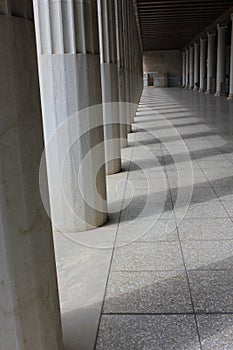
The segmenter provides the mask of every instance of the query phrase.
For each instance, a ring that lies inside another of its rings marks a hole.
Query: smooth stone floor
[[[233,124],[233,103],[225,99],[181,89],[165,89],[145,88],[138,109],[133,132],[129,136],[129,146],[122,150],[122,158],[131,159],[123,161],[123,172],[108,177],[108,193],[110,220],[106,226],[89,232],[66,235],[55,233],[55,239],[65,350],[120,350],[197,349],[208,350],[233,349]],[[190,176],[190,164],[193,171],[193,180]]]

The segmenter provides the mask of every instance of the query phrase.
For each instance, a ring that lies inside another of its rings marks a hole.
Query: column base
[[[191,86],[187,89],[192,90],[193,90],[193,86]]]
[[[208,95],[209,94],[214,94],[214,92],[210,90],[208,90],[204,93]]]
[[[217,97],[226,96],[226,93],[224,93],[226,92],[222,93],[218,91],[217,91],[214,96]]]
[[[230,94],[227,98],[227,100],[232,100],[233,102],[233,94]]]
[[[205,92],[205,89],[201,88],[198,90],[200,93]]]
[[[198,87],[196,85],[193,89],[193,91],[198,91]]]

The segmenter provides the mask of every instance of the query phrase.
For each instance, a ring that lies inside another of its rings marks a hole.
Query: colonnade
[[[0,320],[0,349],[7,349],[62,349],[62,337],[51,223],[47,214],[51,214],[54,229],[64,232],[83,231],[104,224],[107,219],[106,196],[106,174],[120,171],[120,148],[127,145],[127,137],[143,87],[142,68],[142,49],[134,1],[128,0],[38,0],[19,2],[11,0],[2,0],[0,7],[0,26],[2,34],[0,64],[1,135],[0,139],[1,161],[0,173],[1,177],[1,245],[0,249],[1,277],[1,290],[0,307],[4,316]],[[115,113],[103,107],[94,109],[103,102],[121,102],[126,106]],[[42,203],[39,185],[39,169],[44,202]],[[48,147],[41,165],[41,158],[45,143]],[[64,153],[64,146],[71,145],[68,153]],[[84,198],[97,205],[92,207]],[[82,135],[79,130],[87,130]],[[59,174],[64,167],[64,175]],[[105,147],[106,141],[110,147]]]
[[[208,94],[212,93],[216,96],[228,96],[229,101],[233,99],[233,29],[232,27],[231,42],[229,85],[229,91],[227,91],[226,76],[227,71],[226,62],[227,29],[228,27],[225,23],[216,25],[215,30],[208,31],[198,39],[191,43],[182,53],[182,86],[188,89],[200,90],[198,92],[204,92]],[[231,19],[233,19],[233,15],[231,15]]]

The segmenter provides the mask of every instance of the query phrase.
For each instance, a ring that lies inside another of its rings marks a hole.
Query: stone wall
[[[182,61],[181,52],[178,50],[164,50],[160,51],[145,51],[143,55],[143,64],[144,72],[147,73],[151,72],[155,72],[154,77],[154,86],[161,86],[161,81],[163,81],[164,73],[167,73],[168,85],[170,87],[177,86],[181,86],[182,66]]]

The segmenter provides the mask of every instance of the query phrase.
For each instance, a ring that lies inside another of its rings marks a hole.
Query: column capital
[[[203,42],[207,41],[207,38],[206,37],[200,37],[200,42],[205,41]]]
[[[228,28],[227,24],[218,24],[217,26],[217,30],[221,30],[226,29]]]
[[[216,36],[216,31],[209,31],[211,32],[207,32],[207,36],[209,37],[210,36]]]

